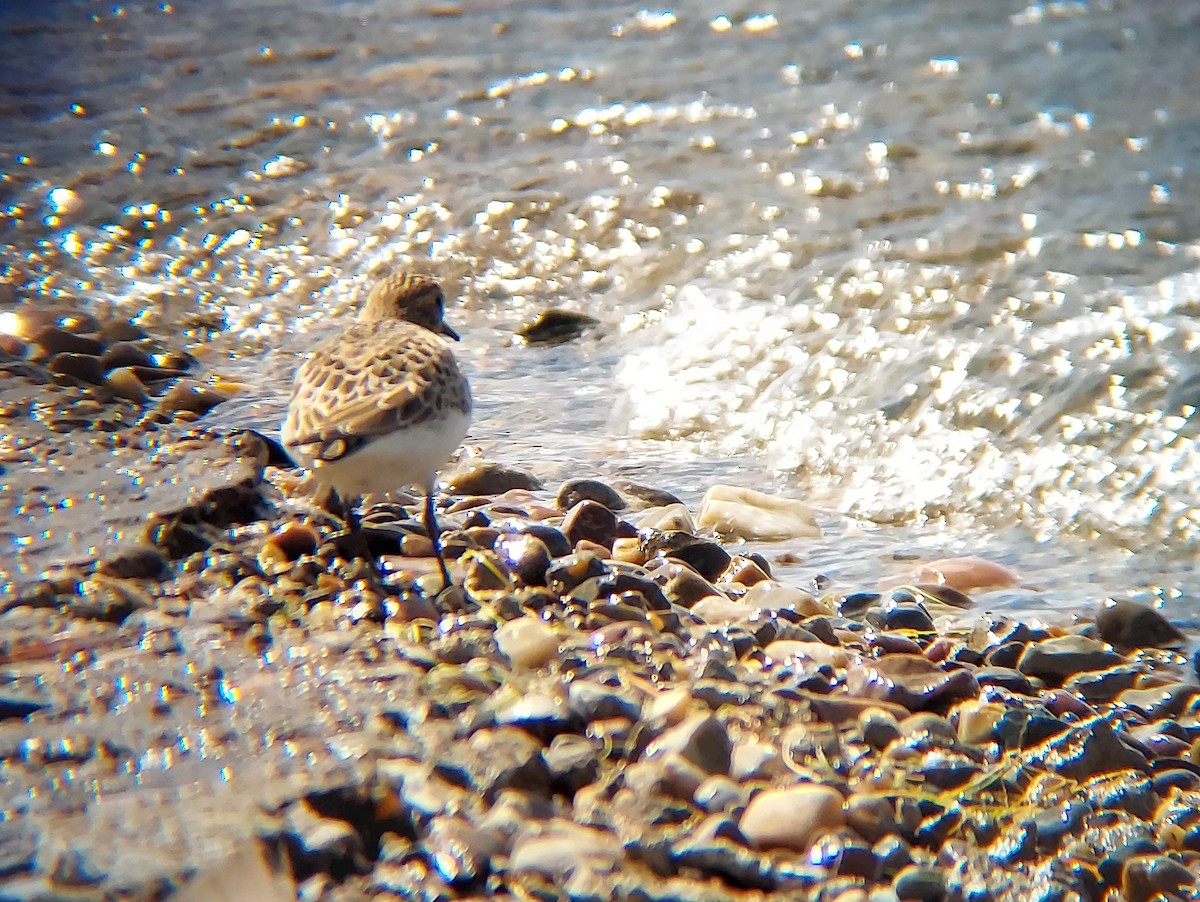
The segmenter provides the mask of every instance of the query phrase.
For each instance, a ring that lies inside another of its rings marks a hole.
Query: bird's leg
[[[371,551],[368,539],[362,528],[361,518],[358,509],[362,501],[362,496],[351,496],[343,500],[344,520],[354,551],[368,562],[369,583],[382,597],[387,595],[382,566]]]
[[[451,586],[451,580],[440,541],[440,528],[436,521],[434,505],[434,488],[432,483],[425,486],[424,524],[437,558],[443,582],[442,592]]]

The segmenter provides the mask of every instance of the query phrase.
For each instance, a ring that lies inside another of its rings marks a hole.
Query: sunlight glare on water
[[[833,524],[828,542],[804,549],[812,566],[856,576],[888,549],[988,550],[1078,606],[1103,593],[1139,590],[1161,598],[1187,596],[1197,541],[1195,498],[1200,206],[1195,165],[1200,146],[1193,60],[1200,15],[1191,5],[818,3],[737,11],[705,0],[670,10],[599,4],[352,2],[7,5],[1,15],[0,79],[8,98],[0,144],[1,329],[22,299],[128,314],[152,332],[183,334],[208,373],[254,383],[257,392],[217,416],[273,429],[298,357],[352,312],[361,288],[393,265],[423,265],[446,285],[482,409],[471,438],[488,452],[550,475],[633,474],[696,498],[708,483],[727,478],[818,501]],[[552,305],[595,316],[600,327],[569,347],[528,349],[513,341],[514,329]]]

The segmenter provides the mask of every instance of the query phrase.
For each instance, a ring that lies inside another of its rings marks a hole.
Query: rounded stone
[[[560,558],[571,554],[573,547],[571,543],[560,530],[547,524],[539,523],[529,523],[520,525],[519,532],[536,537],[545,545],[552,558]]]
[[[523,617],[503,624],[495,631],[495,641],[498,648],[515,666],[531,668],[539,667],[549,662],[557,655],[560,641],[559,636],[550,625],[534,617]]]
[[[1124,663],[1124,657],[1108,648],[1100,641],[1077,635],[1067,635],[1027,645],[1016,665],[1017,669],[1027,676],[1036,677],[1054,685],[1060,685],[1068,678],[1082,672],[1104,670]]]
[[[546,572],[551,560],[551,556],[545,544],[533,535],[525,534],[508,534],[499,536],[494,546],[495,550],[508,569],[525,586],[546,586]]]
[[[99,359],[95,356],[78,353],[63,353],[55,354],[48,364],[49,370],[66,381],[84,384],[97,385],[104,384],[104,369]]]
[[[1197,879],[1195,874],[1179,861],[1164,855],[1139,855],[1126,860],[1122,869],[1122,897],[1129,902],[1149,902],[1153,899],[1161,899],[1165,896],[1178,894],[1185,888],[1194,887]]]
[[[1096,617],[1096,629],[1101,639],[1118,648],[1180,648],[1185,642],[1185,636],[1154,608],[1128,600],[1120,600],[1101,607]]]
[[[760,850],[773,849],[807,850],[815,838],[822,833],[845,826],[846,819],[842,795],[832,788],[816,784],[800,784],[793,787],[763,791],[751,800],[739,822],[739,828],[753,847]]]
[[[941,902],[946,898],[947,890],[945,879],[940,871],[915,865],[911,865],[902,869],[893,879],[892,886],[901,902]]]
[[[188,378],[179,378],[159,401],[162,410],[173,413],[186,412],[202,415],[227,400],[228,396],[207,385]]]
[[[584,539],[611,548],[617,533],[617,518],[611,510],[595,501],[584,500],[579,502],[565,515],[561,529],[564,534],[573,545]]]
[[[446,479],[447,486],[454,495],[499,495],[514,489],[537,490],[542,488],[540,481],[531,474],[501,464],[483,461],[472,461],[454,470]]]
[[[516,334],[528,345],[553,345],[567,342],[578,338],[589,328],[598,324],[598,320],[585,314],[559,308],[550,308],[540,313],[535,319],[519,328]]]
[[[567,511],[583,500],[589,500],[600,504],[612,511],[620,511],[626,507],[625,501],[617,491],[605,483],[598,480],[585,478],[574,478],[566,481],[560,486],[556,498],[556,503],[560,510]]]
[[[100,341],[90,336],[69,331],[58,326],[51,326],[40,330],[33,340],[46,354],[51,356],[63,353],[80,354],[91,356],[99,356],[104,352],[104,346]]]

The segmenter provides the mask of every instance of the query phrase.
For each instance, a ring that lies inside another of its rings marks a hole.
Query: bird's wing
[[[336,338],[317,348],[296,373],[293,393],[281,434],[285,446],[297,447],[316,460],[331,461],[350,453],[369,439],[405,424],[423,422],[437,414],[435,391],[448,361],[458,374],[451,353],[437,338],[420,334],[426,330],[377,328],[379,323],[356,324]]]

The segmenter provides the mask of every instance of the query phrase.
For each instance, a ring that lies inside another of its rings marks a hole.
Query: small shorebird
[[[466,436],[472,407],[469,385],[443,336],[457,340],[459,336],[444,322],[444,298],[438,283],[426,277],[404,272],[382,279],[371,290],[358,321],[316,349],[298,369],[281,436],[285,448],[323,484],[337,492],[352,530],[359,528],[352,510],[360,495],[418,485],[425,493],[424,522],[436,554],[445,588],[451,585],[434,512],[433,493],[436,472]]]

